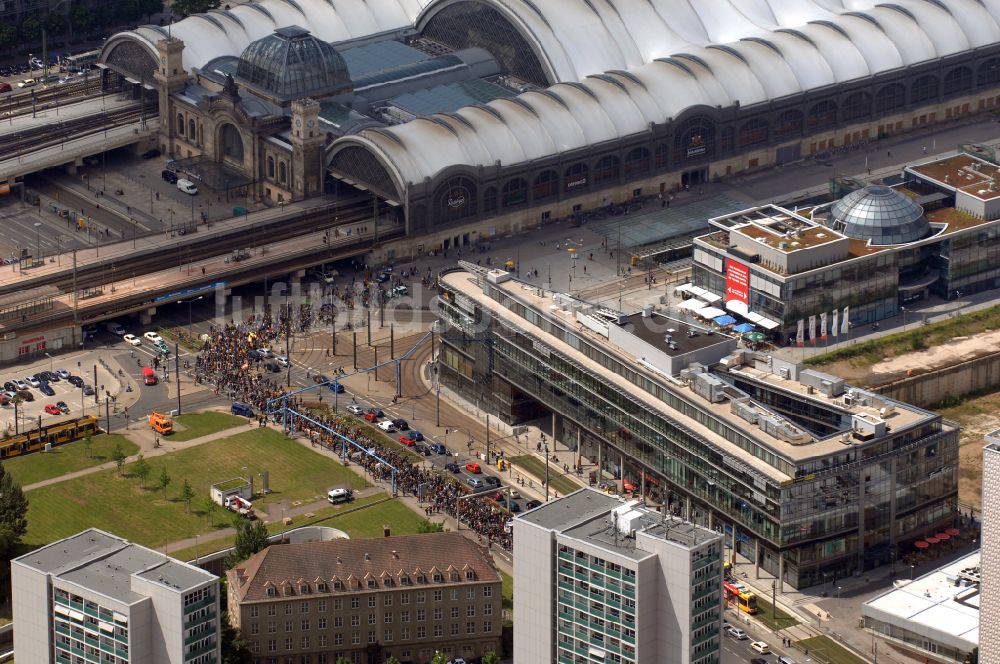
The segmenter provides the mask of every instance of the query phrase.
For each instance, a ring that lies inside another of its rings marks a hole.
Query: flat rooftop
[[[495,286],[540,314],[555,321],[596,345],[611,350],[632,370],[676,393],[706,412],[735,428],[793,464],[830,454],[841,453],[845,449],[839,433],[804,444],[793,444],[770,435],[733,412],[729,399],[716,403],[710,402],[682,384],[674,376],[666,379],[614,344],[605,336],[576,322],[572,312],[555,303],[556,294],[512,278]],[[590,373],[600,376],[643,408],[648,408],[691,429],[737,463],[742,462],[750,473],[756,472],[778,483],[794,479],[784,472],[746,451],[697,420],[669,407],[663,402],[620,375],[609,371],[602,365],[538,326],[517,316],[513,312],[484,294],[476,283],[477,275],[470,271],[454,271],[442,277],[445,284],[462,293],[507,323],[512,324],[556,351],[569,357]],[[746,375],[792,392],[801,400],[810,400],[844,412],[846,417],[853,413],[863,413],[878,417],[878,410],[856,404],[849,406],[844,403],[843,396],[831,398],[818,391],[810,394],[807,387],[798,381],[782,379],[779,375],[762,371],[750,366],[729,367],[729,371],[744,371]],[[935,414],[904,404],[893,402],[897,411],[887,423],[893,431],[926,418],[932,418]],[[770,410],[754,401],[761,410]],[[874,444],[875,439],[858,445]]]
[[[200,585],[217,577],[194,566],[169,558],[158,552],[96,529],[89,529],[74,536],[58,541],[16,558],[14,562],[51,575],[55,579],[74,584],[126,604],[131,604],[141,600],[145,597],[131,589],[131,580],[134,575],[168,585],[178,592]]]
[[[1000,196],[1000,187],[995,184],[994,180],[1000,177],[1000,169],[997,165],[970,155],[962,153],[947,158],[907,167],[907,170],[933,181],[946,188],[957,190],[980,200],[990,200]]]
[[[560,529],[607,514],[613,509],[623,504],[622,500],[608,494],[590,489],[583,488],[525,513],[515,518],[549,529]]]
[[[714,332],[709,327],[695,324],[654,312],[647,318],[640,312],[625,317],[619,327],[631,326],[630,333],[671,357],[683,355],[729,341],[731,337],[725,334]],[[667,334],[671,337],[676,349],[671,348],[666,339]]]
[[[878,596],[864,604],[862,608],[864,615],[881,620],[890,620],[914,632],[926,634],[932,638],[950,637],[954,645],[968,651],[979,644],[980,597],[978,585],[962,580],[963,572],[980,567],[981,552],[977,551],[916,579],[909,583],[899,582],[900,586]]]
[[[758,223],[750,223],[733,229],[729,232],[741,234],[755,241],[786,253],[790,253],[818,246],[844,238],[845,237],[830,229],[823,227],[811,226],[792,234],[780,232],[766,225]]]

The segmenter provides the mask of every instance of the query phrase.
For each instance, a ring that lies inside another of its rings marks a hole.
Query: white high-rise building
[[[714,664],[720,662],[723,564],[721,534],[646,508],[638,501],[627,502],[591,489],[583,489],[530,511],[514,520],[514,661],[571,663],[599,661],[633,664],[640,662],[675,662],[679,664]]]
[[[983,451],[981,545],[980,574],[981,578],[979,648],[979,661],[985,663],[1000,662],[1000,631],[996,627],[1000,618],[1000,556],[996,555],[1000,542],[1000,430],[986,436],[987,444]]]
[[[35,664],[82,664],[95,661],[104,664],[216,664],[221,661],[219,631],[219,579],[211,573],[99,530],[91,529],[40,548],[11,561],[13,601],[15,660]]]

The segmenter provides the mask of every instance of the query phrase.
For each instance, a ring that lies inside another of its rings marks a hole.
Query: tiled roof
[[[475,582],[499,582],[500,578],[486,549],[457,533],[430,533],[417,535],[352,540],[342,539],[323,542],[272,545],[228,572],[230,592],[235,592],[239,601],[256,601],[285,597],[318,595],[412,586],[417,588],[437,585],[433,575],[440,572],[444,583],[465,582],[470,571]],[[417,583],[420,575],[426,576],[426,583]],[[368,579],[376,580],[375,589],[369,586]],[[307,592],[302,592],[302,586],[307,586]]]

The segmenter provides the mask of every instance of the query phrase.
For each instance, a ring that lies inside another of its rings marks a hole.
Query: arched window
[[[705,116],[697,116],[689,119],[680,124],[675,133],[674,146],[674,159],[675,165],[687,159],[692,159],[704,156],[712,156],[715,152],[715,136],[716,130],[714,122]]]
[[[739,130],[738,143],[740,148],[745,148],[767,142],[768,136],[768,125],[767,121],[761,118],[753,118],[744,123]]]
[[[1000,82],[1000,58],[990,58],[978,66],[977,75],[977,86],[981,87],[985,86],[994,85]]]
[[[287,169],[286,162],[282,161],[279,161],[278,166],[278,178],[279,182],[283,184],[287,182]]]
[[[877,92],[875,100],[875,114],[880,115],[885,114],[903,108],[906,104],[906,90],[905,86],[899,83],[893,83],[883,87]]]
[[[527,200],[528,185],[526,180],[522,178],[515,178],[505,183],[501,193],[502,205],[504,209],[523,205]]]
[[[535,178],[532,196],[535,202],[542,201],[553,197],[558,194],[558,174],[553,170],[544,170]]]
[[[564,191],[572,191],[577,189],[586,188],[588,183],[589,169],[586,163],[578,162],[567,168],[564,174]]]
[[[837,121],[837,105],[833,101],[827,100],[813,105],[808,112],[807,117],[807,126],[809,130],[818,130],[834,126]]]
[[[661,143],[656,146],[654,153],[654,168],[657,170],[663,170],[668,168],[669,162],[669,147],[667,143]]]
[[[193,141],[197,141],[197,129],[195,120],[192,117],[188,122],[188,137]]]
[[[185,122],[183,114],[178,113],[176,117],[176,125],[178,134],[184,135],[185,131]]]
[[[599,183],[619,180],[620,174],[620,161],[616,156],[608,155],[599,160],[594,167],[594,182]]]
[[[273,156],[268,155],[267,160],[267,177],[271,178],[275,178],[275,162]]]
[[[650,173],[650,151],[644,147],[637,147],[632,150],[626,155],[623,166],[625,179],[629,179],[646,175]]]
[[[774,130],[774,135],[775,139],[779,139],[801,135],[803,127],[804,114],[800,110],[794,109],[790,109],[779,115],[775,123]]]
[[[483,207],[485,213],[494,213],[497,209],[497,191],[496,187],[488,187],[485,191],[483,197]]]
[[[439,187],[435,199],[435,223],[455,221],[477,215],[478,210],[477,203],[477,189],[474,181],[468,177],[458,176],[449,179]]]
[[[869,117],[871,114],[871,95],[866,92],[859,91],[848,96],[844,102],[842,112],[842,121],[848,122]]]
[[[244,158],[244,153],[242,137],[239,132],[233,124],[228,123],[222,126],[221,132],[222,156],[231,158],[237,161],[242,162]]]
[[[943,95],[950,96],[972,89],[972,71],[970,67],[960,66],[947,72],[944,77],[943,86]]]
[[[925,75],[916,79],[911,87],[911,103],[916,104],[924,102],[937,100],[939,93],[939,82],[937,77],[932,75]]]

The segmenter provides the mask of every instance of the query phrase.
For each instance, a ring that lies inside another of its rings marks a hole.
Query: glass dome
[[[333,46],[311,35],[307,30],[296,25],[275,30],[273,34],[253,42],[241,54],[237,68],[236,78],[254,88],[281,100],[288,100],[314,96],[324,96],[349,90],[351,86],[350,74],[342,57]]]
[[[877,185],[856,190],[843,197],[832,206],[831,213],[835,229],[852,238],[869,241],[873,245],[892,245],[912,242],[926,237],[930,232],[930,226],[923,214],[923,209],[907,196],[889,187]]]

